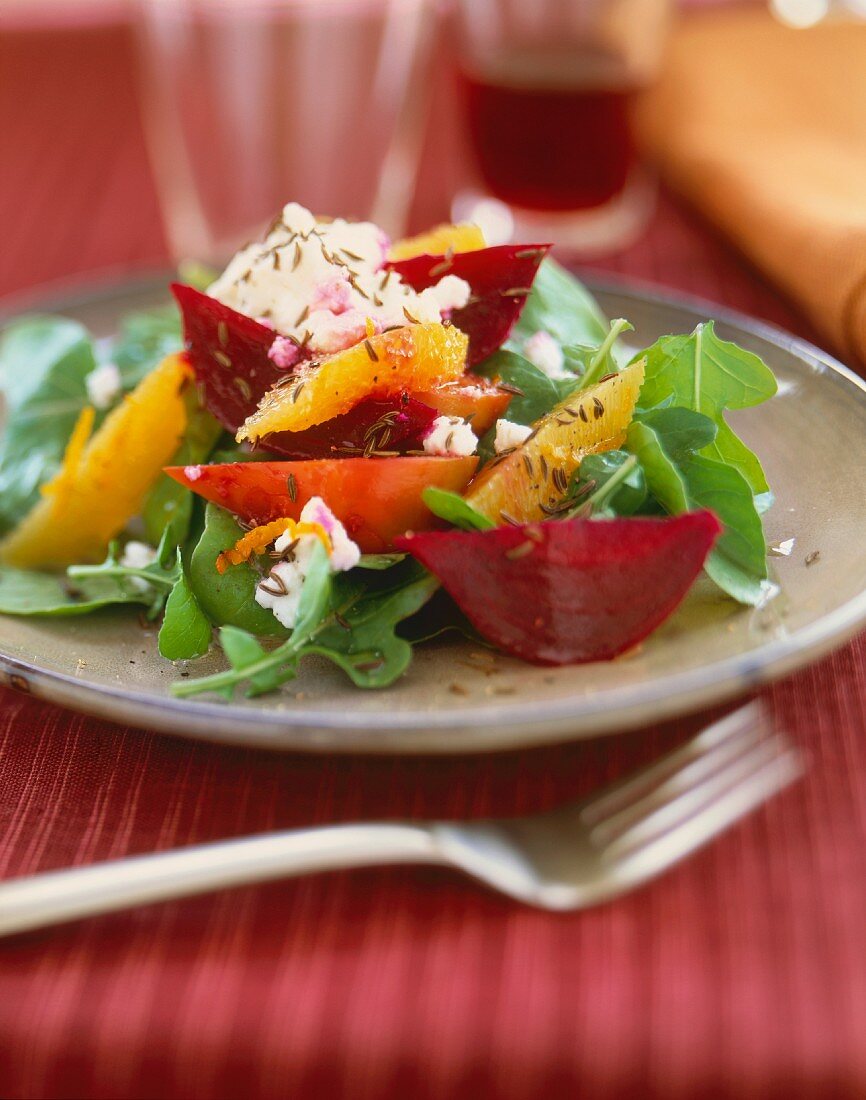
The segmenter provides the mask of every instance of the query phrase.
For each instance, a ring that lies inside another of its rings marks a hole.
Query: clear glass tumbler
[[[457,0],[457,75],[460,99],[480,185],[479,189],[461,194],[455,201],[455,215],[463,218],[498,210],[501,235],[509,232],[525,239],[548,239],[588,256],[622,247],[638,235],[652,210],[654,189],[649,173],[640,163],[632,125],[635,97],[656,77],[669,18],[670,0]]]
[[[286,201],[296,200],[319,213],[381,218],[396,233],[412,193],[415,145],[407,129],[407,101],[425,93],[418,66],[430,19],[429,0],[139,0],[139,34],[145,130],[169,243],[176,260],[190,259],[221,263],[246,240],[256,237]]]

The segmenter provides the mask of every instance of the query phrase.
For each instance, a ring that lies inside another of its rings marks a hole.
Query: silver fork
[[[397,863],[439,864],[456,868],[516,900],[552,910],[578,909],[611,898],[663,872],[789,784],[802,773],[802,757],[783,734],[770,731],[765,714],[758,704],[750,704],[708,727],[685,745],[600,793],[536,816],[465,823],[358,823],[270,833],[28,877],[0,884],[0,936],[101,913],[224,888],[320,871]]]

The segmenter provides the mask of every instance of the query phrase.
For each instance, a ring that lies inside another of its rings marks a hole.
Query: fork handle
[[[91,866],[40,874],[0,884],[0,936],[126,908],[231,887],[315,872],[394,863],[443,863],[432,834],[422,826],[399,823],[361,823],[277,832],[100,863]]]

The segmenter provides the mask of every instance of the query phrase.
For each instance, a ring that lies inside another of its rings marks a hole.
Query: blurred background
[[[795,303],[824,341],[853,360],[863,356],[866,308],[862,303],[865,170],[859,160],[866,137],[866,41],[861,16],[866,0],[777,0],[755,4],[623,0],[0,0],[0,278],[0,294],[25,304],[47,284],[88,273],[105,280],[168,267],[187,258],[218,264],[265,225],[281,203],[294,198],[319,212],[374,218],[396,235],[452,218],[479,220],[492,240],[554,240],[565,257],[611,271],[648,268],[633,258],[696,217]]]

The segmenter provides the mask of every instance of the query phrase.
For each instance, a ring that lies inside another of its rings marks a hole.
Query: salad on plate
[[[374,224],[319,217],[290,202],[261,239],[240,249],[222,273],[172,285],[175,306],[132,315],[110,341],[94,341],[81,325],[63,317],[27,316],[7,326],[0,343],[0,382],[6,421],[0,444],[0,614],[63,617],[128,604],[159,626],[158,653],[180,666],[174,694],[275,692],[311,657],[334,662],[360,688],[385,688],[408,670],[414,647],[453,629],[524,661],[552,665],[607,660],[632,649],[674,612],[702,572],[730,600],[757,606],[773,596],[761,515],[773,500],[758,458],[733,431],[724,413],[762,403],[777,391],[773,374],[756,355],[718,337],[712,320],[638,350],[628,343],[629,321],[605,318],[584,287],[537,243],[488,247],[476,226],[450,224],[393,244]],[[219,644],[225,670],[196,678],[193,662]]]

